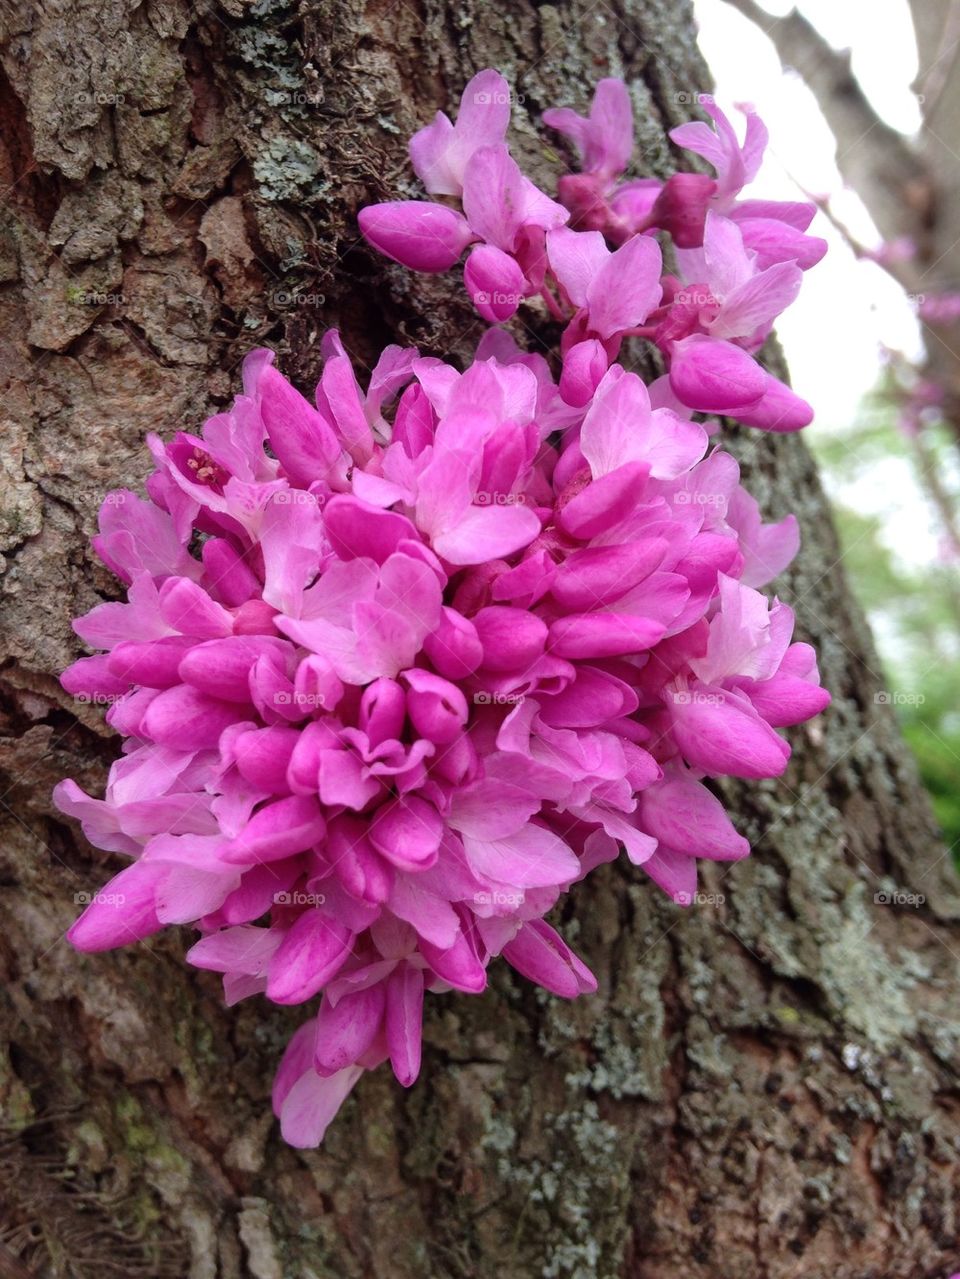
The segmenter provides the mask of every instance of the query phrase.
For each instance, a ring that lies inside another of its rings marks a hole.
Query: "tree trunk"
[[[91,849],[50,808],[51,784],[69,774],[96,791],[119,746],[96,708],[76,707],[55,676],[79,651],[69,620],[118,588],[85,546],[102,494],[146,475],[145,432],[194,428],[238,387],[237,361],[255,343],[278,347],[285,371],[304,389],[316,380],[320,333],[336,323],[361,363],[390,339],[466,354],[481,330],[455,277],[417,277],[372,257],[357,241],[356,208],[374,199],[415,194],[404,142],[483,65],[500,67],[518,92],[514,126],[523,159],[548,188],[563,165],[535,131],[538,113],[552,102],[584,106],[592,81],[622,72],[632,86],[646,171],[670,172],[666,129],[690,116],[692,95],[707,86],[687,1],[388,3],[152,0],[7,0],[2,9],[0,296],[5,440],[3,733],[2,964],[8,985],[0,1007],[0,1275],[282,1279],[592,1279],[939,1279],[960,1266],[960,1032],[956,996],[960,927],[958,888],[895,726],[868,633],[849,592],[816,471],[801,440],[742,432],[730,441],[771,517],[796,509],[805,531],[803,552],[780,591],[817,647],[834,707],[791,736],[796,755],[785,779],[727,791],[755,854],[733,869],[707,864],[704,903],[684,914],[625,861],[599,869],[576,893],[577,945],[601,979],[600,994],[568,1004],[543,995],[495,964],[488,994],[431,998],[422,1078],[405,1094],[384,1069],[364,1079],[316,1153],[285,1148],[269,1112],[269,1084],[285,1040],[304,1015],[256,999],[226,1011],[216,977],[183,966],[186,930],[123,952],[81,958],[62,939],[83,894],[98,888],[121,863]]]

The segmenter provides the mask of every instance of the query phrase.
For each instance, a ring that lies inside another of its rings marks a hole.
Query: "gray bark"
[[[317,1153],[286,1149],[269,1114],[269,1081],[285,1040],[303,1016],[256,1001],[225,1011],[215,977],[185,968],[186,930],[125,952],[79,958],[63,940],[79,893],[98,888],[120,863],[92,849],[51,810],[50,786],[67,774],[96,789],[119,745],[94,710],[75,706],[54,677],[79,651],[68,620],[118,588],[85,546],[103,492],[146,475],[145,431],[193,428],[237,388],[237,361],[256,342],[278,346],[285,371],[305,389],[316,379],[318,334],[336,322],[361,362],[391,338],[464,354],[480,332],[456,278],[418,278],[373,258],[357,241],[355,210],[366,201],[414,193],[404,141],[482,65],[499,66],[524,99],[514,114],[523,159],[549,187],[563,163],[534,130],[538,112],[555,101],[583,105],[593,80],[623,72],[633,89],[646,171],[670,172],[666,129],[690,116],[689,94],[707,88],[687,2],[626,0],[558,7],[521,0],[356,7],[343,0],[188,5],[184,0],[26,0],[3,6],[0,93],[0,349],[4,388],[4,625],[0,959],[7,983],[0,1005],[0,1274],[188,1276],[192,1279],[448,1279],[543,1276],[559,1279],[940,1279],[960,1262],[960,1030],[955,997],[960,940],[958,887],[897,732],[865,624],[849,593],[824,498],[803,441],[744,432],[730,438],[770,516],[799,512],[805,548],[780,590],[818,650],[835,705],[817,722],[791,733],[796,756],[784,781],[728,788],[727,797],[756,852],[736,869],[708,868],[703,889],[725,900],[683,913],[625,863],[600,869],[561,912],[561,925],[600,976],[600,994],[566,1005],[497,969],[486,996],[432,998],[422,1079],[405,1094],[384,1070],[363,1080]],[[925,898],[915,908],[875,902],[894,888]],[[544,336],[531,313],[525,336],[536,349]]]

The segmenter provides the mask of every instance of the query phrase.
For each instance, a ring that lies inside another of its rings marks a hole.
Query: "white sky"
[[[813,404],[817,415],[810,432],[837,430],[854,420],[861,399],[877,382],[884,345],[916,358],[921,352],[918,324],[912,307],[900,288],[875,264],[857,260],[825,218],[819,216],[811,229],[829,241],[831,248],[824,261],[807,273],[799,299],[779,320],[776,328],[786,350],[796,390]],[[766,162],[747,195],[796,200],[799,186],[813,194],[830,197],[832,207],[858,239],[868,247],[879,247],[880,238],[859,198],[844,189],[834,160],[834,142],[813,96],[794,73],[784,74],[770,40],[752,23],[721,0],[695,0],[701,47],[714,74],[718,102],[727,111],[738,101],[753,103],[768,127],[771,139]],[[916,47],[907,0],[802,0],[797,6],[835,47],[851,49],[854,72],[878,113],[894,127],[911,134],[920,126],[919,107],[909,86],[917,73]],[[855,483],[832,489],[849,505],[885,515],[887,541],[907,564],[929,564],[937,555],[941,536],[918,487],[899,460],[865,467]],[[763,0],[772,24],[792,6],[789,0]]]

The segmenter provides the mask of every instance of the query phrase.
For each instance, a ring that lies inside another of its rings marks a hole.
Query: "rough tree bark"
[[[780,590],[819,649],[835,705],[818,723],[792,733],[796,755],[785,780],[728,792],[756,854],[730,873],[714,866],[703,887],[725,900],[681,913],[626,864],[604,868],[577,890],[575,940],[602,980],[600,995],[570,1005],[542,996],[498,967],[487,996],[433,998],[422,1078],[407,1095],[383,1071],[363,1081],[318,1153],[282,1146],[268,1111],[269,1080],[285,1039],[302,1017],[255,1001],[224,1011],[216,978],[183,967],[184,936],[110,955],[80,958],[62,941],[79,893],[97,888],[114,868],[50,810],[49,787],[64,774],[98,787],[118,746],[97,711],[72,704],[54,678],[78,651],[68,620],[117,588],[85,547],[103,491],[145,476],[144,432],[195,426],[236,387],[238,358],[255,342],[277,345],[286,371],[307,388],[317,375],[317,335],[336,322],[361,361],[391,338],[465,353],[479,331],[457,282],[386,268],[356,244],[355,211],[366,200],[413,192],[404,139],[483,65],[500,66],[522,97],[514,116],[524,160],[548,183],[563,161],[539,140],[532,121],[549,102],[583,102],[599,75],[625,73],[634,92],[644,164],[663,175],[673,162],[665,130],[690,114],[690,94],[706,86],[688,4],[670,0],[578,0],[577,4],[316,0],[143,0],[7,0],[2,9],[0,319],[5,455],[4,696],[0,1034],[0,1274],[360,1279],[509,1277],[675,1279],[941,1279],[959,1264],[960,1028],[956,1008],[960,907],[956,884],[886,704],[869,635],[848,590],[825,503],[803,442],[746,434],[731,439],[770,515],[799,511],[805,549]],[[876,904],[875,893],[897,889],[926,898],[919,907]],[[542,321],[527,313],[527,341],[540,342]]]

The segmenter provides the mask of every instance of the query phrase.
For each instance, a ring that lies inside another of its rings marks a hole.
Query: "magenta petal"
[[[667,542],[660,538],[648,538],[642,541],[588,548],[572,552],[558,567],[551,585],[551,594],[563,607],[577,611],[599,607],[617,600],[660,565],[667,550]]]
[[[636,507],[644,490],[650,470],[649,463],[636,461],[628,463],[588,484],[560,509],[558,521],[564,531],[577,538],[588,540],[608,532],[629,516]]]
[[[324,1078],[311,1069],[300,1076],[289,1090],[279,1112],[282,1136],[287,1143],[296,1148],[314,1148],[321,1143],[329,1125],[354,1086],[364,1072],[362,1066],[350,1066],[332,1075]]]
[[[424,988],[423,971],[406,964],[401,964],[390,977],[387,985],[386,1026],[387,1041],[391,1063],[396,1077],[405,1088],[411,1086],[419,1074],[421,1059],[422,1016]]]
[[[301,1076],[312,1069],[313,1056],[316,1028],[316,1018],[311,1018],[297,1029],[288,1042],[274,1077],[272,1088],[272,1102],[274,1113],[279,1117],[282,1104]]]
[[[434,806],[415,796],[409,796],[402,800],[395,800],[379,808],[369,829],[369,840],[389,861],[400,869],[415,870],[428,867],[436,861],[443,833],[443,823]]]
[[[774,727],[785,727],[802,723],[823,711],[832,700],[829,692],[818,684],[790,674],[778,673],[771,678],[763,682],[740,681],[739,685],[749,698],[755,709],[767,723]]]
[[[564,134],[574,143],[580,154],[583,170],[587,173],[597,173],[607,178],[620,174],[628,164],[633,146],[633,129],[632,106],[628,89],[623,80],[616,78],[604,78],[597,83],[589,114],[586,118],[569,108],[551,108],[543,112],[543,122]]]
[[[359,727],[365,734],[373,747],[386,740],[396,740],[401,737],[406,711],[406,697],[400,685],[392,679],[380,678],[366,688],[361,699],[359,714]]]
[[[556,931],[542,920],[533,920],[523,924],[515,938],[504,947],[502,954],[519,973],[557,995],[566,998],[573,998],[582,993],[591,993],[597,990],[597,981],[590,971],[570,949]]]
[[[439,744],[446,744],[454,740],[466,725],[468,717],[468,707],[463,692],[454,684],[430,672],[415,667],[403,673],[403,677],[410,689],[407,698],[407,710],[414,727],[423,738]]]
[[[238,706],[210,697],[191,686],[181,685],[161,692],[152,700],[143,717],[141,726],[142,734],[160,745],[183,750],[209,749],[216,746],[223,730],[241,719],[242,711]]]
[[[759,400],[745,407],[731,408],[730,415],[743,424],[781,433],[802,429],[812,421],[814,414],[811,406],[784,384],[774,377],[767,375],[764,392]]]
[[[476,245],[470,252],[464,267],[464,282],[469,296],[480,315],[490,323],[500,323],[510,318],[516,311],[524,296],[525,288],[524,273],[514,257],[492,245]]]
[[[794,262],[804,270],[811,268],[823,258],[828,248],[827,242],[819,237],[803,234],[802,229],[792,226],[776,217],[744,217],[742,205],[731,214],[737,222],[742,234],[744,246],[757,255],[756,264],[760,271],[777,262]],[[809,210],[812,206],[804,206]]]
[[[232,749],[240,774],[251,784],[274,794],[287,792],[287,771],[292,754],[300,735],[296,730],[279,726],[244,731],[233,743]]]
[[[266,368],[259,379],[260,410],[270,443],[286,473],[294,483],[306,487],[316,479],[323,478],[340,457],[341,448],[331,424],[273,368]]]
[[[104,659],[111,674],[121,678],[126,682],[158,689],[169,688],[181,682],[179,671],[180,662],[195,642],[188,637],[180,636],[171,636],[147,642],[121,642],[115,646],[109,656]]]
[[[431,663],[441,675],[451,680],[464,678],[477,669],[483,657],[483,648],[474,623],[452,608],[443,606],[441,618],[430,635],[425,638],[424,649]]]
[[[132,682],[138,682],[125,675],[122,664],[117,664],[115,669],[111,664],[113,655],[103,654],[91,657],[80,658],[64,671],[60,678],[60,682],[65,691],[83,701],[109,701],[128,692]],[[153,648],[152,644],[145,647]]]
[[[577,308],[586,308],[588,299],[588,291],[591,283],[611,256],[600,230],[573,230],[564,226],[549,232],[546,237],[546,248],[550,265],[570,302]]]
[[[699,782],[679,779],[666,781],[648,788],[641,795],[641,824],[645,830],[663,844],[682,853],[719,860],[733,860],[748,856],[750,849],[749,842],[737,833],[721,802]]]
[[[485,778],[471,786],[458,790],[452,797],[447,822],[453,829],[481,840],[496,840],[517,833],[540,807],[540,800],[520,787],[501,782],[494,778]]]
[[[697,869],[696,858],[663,847],[659,847],[643,864],[643,868],[652,879],[679,905],[689,906],[693,903],[697,889]]]
[[[596,668],[581,663],[577,668],[576,679],[555,695],[543,699],[539,713],[541,721],[549,726],[582,728],[604,725],[634,711],[638,703],[638,696],[628,684]]]
[[[736,285],[725,298],[718,314],[710,325],[711,333],[720,338],[749,338],[758,331],[762,332],[797,298],[803,278],[801,269],[795,263],[781,262],[761,271]]]
[[[576,344],[565,353],[559,387],[561,396],[570,406],[581,407],[588,404],[607,370],[609,362],[603,344],[593,338]]]
[[[490,606],[480,610],[472,620],[483,648],[483,670],[498,672],[526,671],[543,653],[548,633],[548,627],[539,617],[522,609],[500,606]]]
[[[266,805],[253,815],[243,831],[224,852],[224,860],[237,864],[279,860],[310,848],[324,836],[325,822],[320,805],[314,797],[294,795]]]
[[[551,624],[548,650],[556,656],[577,659],[624,655],[643,651],[652,647],[663,637],[666,628],[662,623],[647,617],[616,613],[581,613],[561,618]]]
[[[329,1075],[357,1063],[372,1044],[380,1029],[385,1007],[385,988],[382,983],[367,989],[344,995],[334,1008],[326,998],[322,1003],[317,1017],[315,1048],[315,1063],[317,1070]]]
[[[670,234],[677,248],[684,249],[699,247],[703,243],[704,225],[709,201],[716,191],[717,185],[713,179],[701,174],[679,173],[668,178],[654,203],[649,215],[650,224],[666,231]]]
[[[534,512],[523,506],[477,506],[471,505],[451,527],[434,536],[433,545],[438,555],[456,565],[470,565],[511,555],[530,543],[540,531],[540,522]]]
[[[389,908],[398,918],[410,924],[417,932],[421,948],[426,942],[436,947],[447,948],[454,943],[460,928],[460,920],[450,903],[427,889],[421,887],[422,873],[414,874],[397,874],[388,901]]]
[[[303,1002],[318,992],[340,969],[351,951],[354,935],[345,925],[314,908],[300,915],[287,932],[269,963],[267,997],[280,1004],[293,1004]]]
[[[317,789],[323,804],[361,810],[378,794],[381,788],[377,778],[372,776],[357,753],[347,748],[334,747],[318,752],[316,780],[314,787],[307,785],[306,790]],[[297,762],[296,751],[293,762]]]
[[[173,629],[183,634],[203,639],[213,639],[230,635],[233,628],[233,620],[229,612],[214,601],[206,591],[188,578],[168,578],[159,590],[159,612],[164,621]]]
[[[273,907],[300,877],[302,869],[298,858],[294,857],[286,860],[242,869],[239,885],[224,900],[219,910],[219,917],[228,925],[244,925],[256,920]]]
[[[695,410],[720,413],[756,404],[765,393],[768,376],[747,352],[731,343],[700,335],[694,335],[675,343],[671,350],[669,375],[671,388],[683,404]]]
[[[443,205],[418,201],[399,201],[366,206],[358,215],[360,229],[367,240],[384,255],[414,270],[428,272],[442,272],[452,267],[473,237],[471,229],[463,215]]]
[[[430,193],[460,196],[465,166],[476,149],[502,141],[510,120],[511,95],[509,86],[501,74],[488,68],[475,75],[464,89],[455,126],[443,112],[438,112],[431,124],[415,133],[408,144],[413,168]]]
[[[523,888],[535,888],[571,883],[579,874],[579,863],[575,854],[560,837],[543,827],[529,824],[516,833],[494,840],[481,841],[470,836],[462,837],[469,866],[482,879],[488,878],[497,882]]]
[[[343,814],[331,821],[325,851],[346,890],[360,901],[376,904],[386,901],[390,894],[395,877],[393,868],[386,863],[369,841],[366,821]]]
[[[569,216],[563,207],[550,200],[525,178],[504,143],[480,148],[474,152],[464,170],[463,207],[471,228],[478,237],[506,252],[512,252],[517,246],[519,231],[528,224],[546,229],[564,224]]]
[[[209,696],[225,701],[250,704],[250,671],[261,656],[276,656],[281,662],[285,652],[291,652],[290,647],[281,641],[261,636],[232,636],[228,638],[210,640],[192,647],[179,664],[179,672],[183,681]]]
[[[210,589],[214,591],[223,602],[232,607],[238,606],[253,598],[259,593],[261,583],[238,551],[224,538],[211,537],[205,542],[200,552],[207,577],[211,584]]]
[[[411,522],[400,514],[378,509],[349,495],[337,495],[325,505],[323,515],[324,531],[337,555],[344,560],[363,558],[372,560],[377,564],[384,564],[389,557],[398,551],[401,541],[416,538],[416,532]]]
[[[679,750],[689,764],[713,775],[728,775],[755,779],[780,776],[786,768],[790,753],[790,747],[758,716],[743,708],[734,696],[718,690],[704,689],[692,692],[674,694],[670,706],[673,734]]]
[[[461,932],[450,947],[442,949],[421,938],[419,948],[431,969],[444,981],[455,989],[474,994],[482,992],[487,983],[486,969],[479,959],[467,935]]]
[[[226,928],[201,939],[186,954],[187,962],[200,969],[258,977],[266,972],[268,965],[280,942],[280,933],[273,929],[244,925]]]
[[[638,235],[632,237],[607,258],[592,280],[587,291],[590,326],[602,339],[611,339],[623,331],[642,323],[658,304],[662,294],[661,282],[662,258],[659,244],[651,237]]]
[[[67,932],[67,938],[75,948],[81,951],[100,951],[132,943],[157,932],[162,926],[154,906],[157,887],[169,870],[168,866],[153,866],[139,862],[120,871],[102,890],[95,892],[83,913]]]

